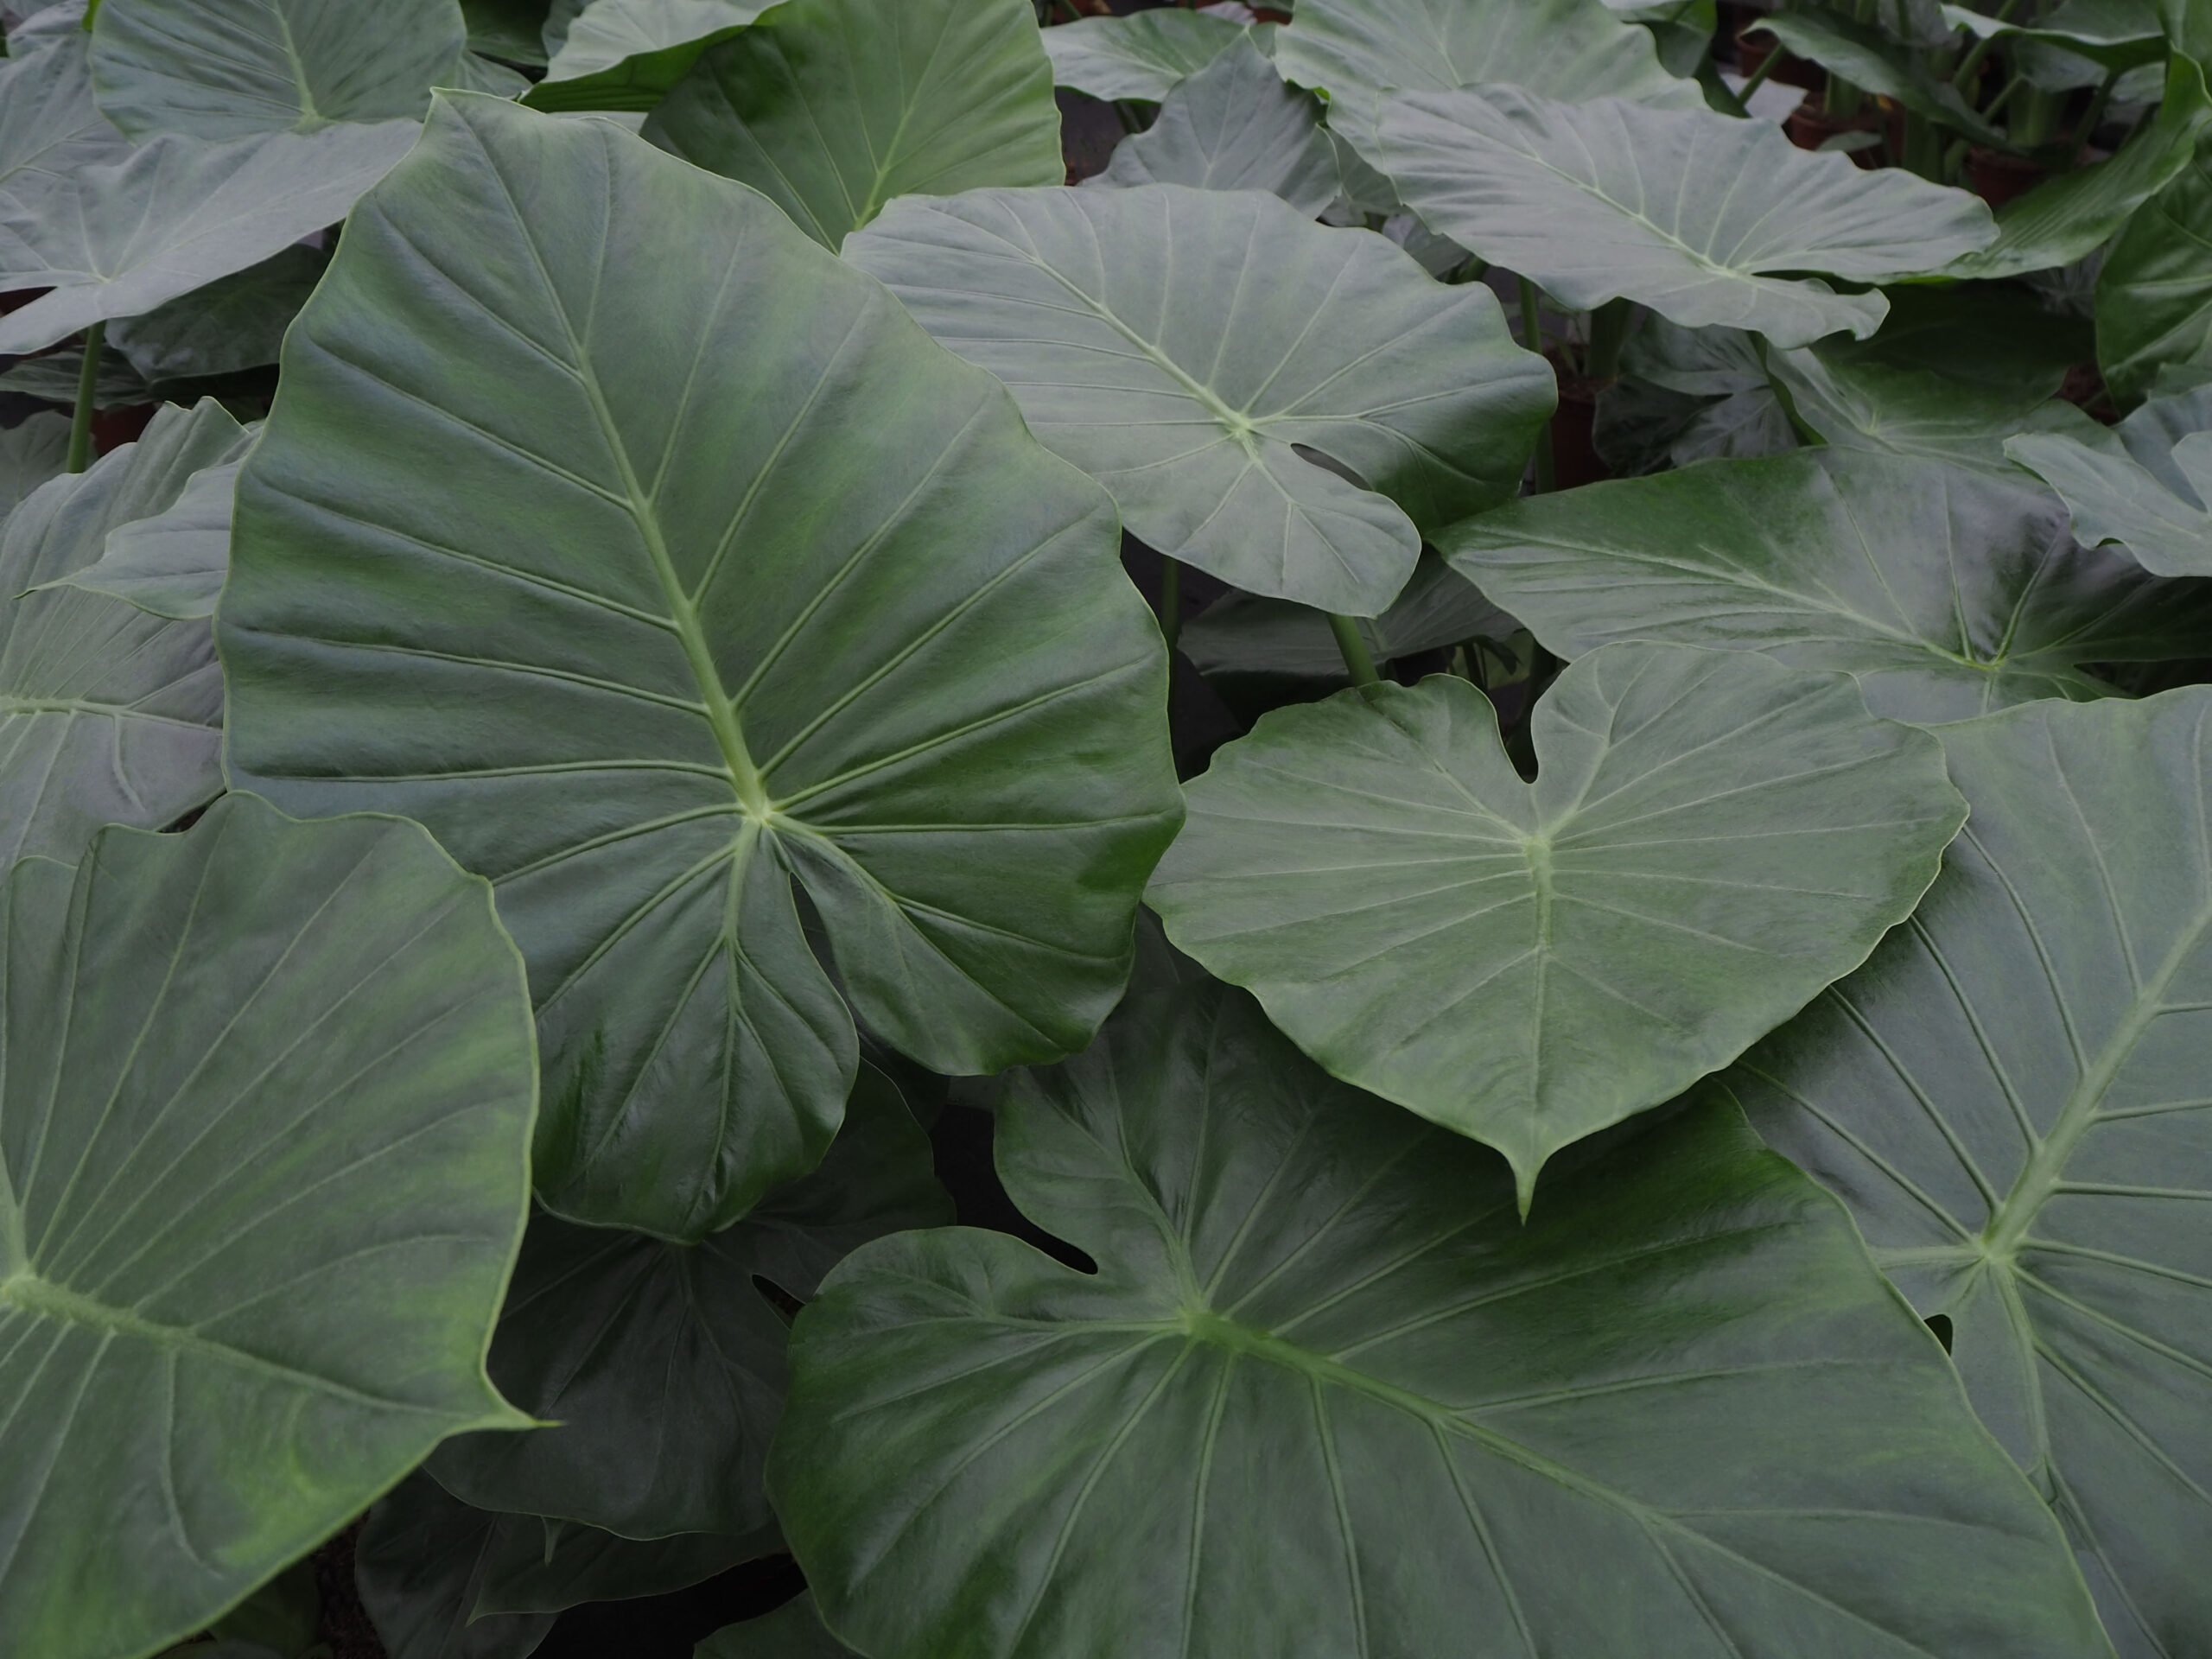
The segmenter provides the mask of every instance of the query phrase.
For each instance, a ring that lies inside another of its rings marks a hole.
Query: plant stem
[[[1784,53],[1777,41],[1755,70],[1746,78],[1743,86],[1735,90],[1735,95],[1748,114],[1751,96],[1773,73],[1779,66]]]
[[[84,473],[91,465],[92,445],[92,421],[96,408],[99,366],[105,342],[105,321],[92,323],[85,332],[83,359],[67,457],[67,471],[73,474]]]
[[[1827,75],[1823,97],[1823,109],[1826,115],[1838,120],[1850,119],[1859,113],[1863,100],[1860,89],[1831,71]]]
[[[1800,442],[1808,446],[1818,447],[1827,441],[1807,424],[1799,413],[1790,390],[1785,381],[1774,372],[1769,359],[1769,346],[1764,335],[1753,334],[1751,337],[1756,355],[1763,372],[1766,374],[1770,388]]]
[[[1605,303],[1591,314],[1589,343],[1585,371],[1593,380],[1610,381],[1618,377],[1620,359],[1633,321],[1633,303],[1624,296]]]
[[[1541,356],[1543,348],[1537,288],[1531,279],[1522,276],[1518,280],[1523,347]],[[1552,421],[1548,419],[1537,435],[1535,460],[1535,487],[1537,493],[1551,493],[1555,486],[1555,473],[1552,444]]]
[[[1963,94],[1967,92],[1999,37],[1993,34],[1977,40],[1962,61],[1952,81],[1953,87]],[[2005,0],[1993,16],[1994,21],[2000,23],[2008,22],[2019,7],[2020,0]]]
[[[2028,84],[2025,75],[2015,74],[2002,88],[1983,113],[1985,119],[1993,123],[1998,119],[2015,95]]]
[[[2113,68],[2107,74],[2094,92],[2071,142],[2067,164],[2068,171],[2078,168],[2092,136],[2102,120],[2121,73]]]
[[[1352,618],[1332,613],[1328,614],[1330,625],[1353,682],[1366,695],[1370,696],[1382,682],[1367,645]]]

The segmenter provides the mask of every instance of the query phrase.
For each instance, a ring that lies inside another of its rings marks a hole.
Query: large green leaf
[[[1342,182],[1335,144],[1319,121],[1319,105],[1312,95],[1287,86],[1262,53],[1249,40],[1239,40],[1166,95],[1153,126],[1121,142],[1103,175],[1088,182],[1113,188],[1164,181],[1215,190],[1259,189],[1279,195],[1307,218],[1318,215],[1339,196]]]
[[[32,219],[4,220],[19,239],[0,237],[0,291],[53,289],[0,320],[0,354],[41,350],[97,321],[140,315],[214,281],[261,264],[297,240],[336,221],[416,141],[414,123],[337,124],[315,131],[275,133],[213,145],[172,133],[156,137],[117,163],[83,168],[73,193],[52,197]]]
[[[1831,445],[1907,457],[1918,457],[2018,477],[2005,450],[2007,441],[2024,433],[2051,434],[2062,439],[2088,440],[2104,429],[2077,407],[2063,400],[1961,383],[1929,370],[1893,367],[1879,362],[1834,360],[1816,349],[1770,353],[1767,363],[1774,382],[1787,389],[1796,419]]]
[[[678,83],[709,47],[743,30],[772,6],[774,0],[594,0],[570,20],[552,57],[547,74],[524,99],[532,107],[550,111],[650,111]]]
[[[1152,547],[1248,590],[1360,616],[1382,612],[1411,576],[1424,531],[1511,498],[1554,395],[1548,366],[1514,346],[1496,298],[1485,286],[1440,286],[1384,238],[1314,225],[1273,195],[1154,184],[1124,189],[978,192],[950,200],[903,200],[847,247],[850,260],[886,281],[937,338],[1008,382],[1037,435],[1112,490],[1128,530]],[[1304,448],[1349,469],[1367,488],[1306,458]]]
[[[1839,295],[1827,283],[1787,273],[1817,271],[1864,282],[1909,272],[1986,245],[1994,233],[1987,208],[1975,198],[1891,169],[1866,173],[1842,155],[1803,152],[1770,122],[1741,120],[1707,110],[1657,110],[1613,99],[1572,105],[1502,85],[1475,92],[1421,94],[1386,99],[1374,159],[1425,223],[1486,258],[1531,277],[1567,306],[1585,309],[1625,296],[1687,327],[1725,324],[1763,334],[1779,346],[1802,346],[1838,331],[1872,335],[1888,308],[1880,293]]]
[[[315,247],[294,245],[259,264],[195,289],[141,316],[112,322],[106,338],[149,382],[224,376],[277,363],[283,334],[327,268],[327,256]]]
[[[1751,654],[1623,643],[1568,667],[1531,716],[1538,777],[1525,784],[1505,752],[1490,701],[1466,680],[1439,674],[1410,689],[1389,685],[1269,713],[1189,786],[1190,817],[1148,894],[1173,942],[1214,973],[1255,991],[1279,1027],[1331,1073],[1497,1148],[1515,1169],[1524,1208],[1543,1164],[1557,1149],[1675,1095],[1723,1065],[1859,963],[1925,892],[1965,815],[1935,741],[1918,729],[1872,718],[1848,677],[1804,673]]]
[[[2176,1656],[2197,1650],[2212,1619],[2212,1278],[2204,1217],[2212,1200],[2212,1109],[2205,1010],[2212,1005],[2211,693],[2199,686],[2134,704],[2026,708],[1942,733],[1950,767],[1973,805],[1972,821],[1923,910],[1856,975],[1744,1062],[1740,1084],[1763,1134],[1844,1197],[1884,1266],[1923,1312],[1950,1321],[1954,1357],[1982,1417],[2058,1509],[2123,1654]]]
[[[1177,84],[1204,67],[1247,35],[1247,29],[1226,19],[1164,7],[1124,17],[1090,17],[1043,31],[1043,43],[1051,60],[1056,83],[1103,99],[1161,102]]]
[[[0,270],[37,263],[32,243],[41,235],[43,221],[54,214],[73,212],[77,175],[86,168],[115,162],[129,155],[131,146],[108,122],[93,102],[87,59],[88,38],[78,29],[62,39],[0,62]]]
[[[876,1659],[1287,1654],[1427,1659],[1447,1654],[1904,1656],[2046,1659],[2107,1653],[2053,1522],[1970,1414],[1937,1345],[1871,1267],[1840,1205],[1758,1141],[1718,1092],[1662,1128],[1586,1159],[1522,1226],[1506,1170],[1490,1154],[1319,1074],[1238,994],[1204,986],[1131,999],[1093,1050],[1059,1071],[1016,1081],[997,1117],[1000,1173],[1026,1212],[1099,1263],[1085,1275],[1002,1235],[960,1229],[901,1235],[857,1252],[797,1322],[792,1400],[770,1463],[779,1512],[830,1629]]]
[[[1346,681],[1351,675],[1326,614],[1294,602],[1232,591],[1182,628],[1178,647],[1201,671],[1279,675]],[[1357,620],[1356,626],[1373,660],[1380,664],[1482,638],[1503,642],[1519,626],[1439,558],[1425,556],[1398,599],[1380,617]]]
[[[242,458],[225,461],[194,474],[166,509],[148,517],[118,524],[107,533],[100,556],[32,591],[71,588],[117,597],[156,616],[177,620],[212,619],[226,573],[235,487],[248,438],[240,438],[223,452]]]
[[[99,562],[111,533],[169,511],[200,470],[232,460],[244,442],[238,423],[211,400],[192,411],[165,407],[138,443],[115,451],[86,474],[50,480],[16,508],[0,538],[0,867],[29,854],[74,863],[93,833],[109,822],[161,829],[219,793],[223,688],[206,620],[168,620],[113,597],[67,587],[37,592]]]
[[[1052,77],[1029,0],[904,0],[888,10],[877,0],[787,0],[760,22],[709,50],[647,121],[645,137],[688,161],[760,189],[833,252],[896,195],[952,194],[977,186],[1060,184],[1065,174]]]
[[[2212,105],[2202,67],[2177,54],[2171,61],[2164,99],[2158,111],[2111,159],[2047,181],[2005,205],[1997,215],[1998,238],[1987,246],[1942,267],[1941,275],[1955,278],[1999,278],[2069,264],[2092,252],[2119,232],[2139,207],[2160,192],[2188,167],[2200,137],[2212,123]]]
[[[952,1205],[932,1176],[929,1143],[883,1074],[864,1066],[837,1139],[818,1171],[766,1199],[746,1220],[695,1245],[676,1245],[632,1232],[579,1227],[543,1215],[533,1221],[492,1350],[491,1374],[502,1393],[535,1417],[560,1426],[527,1436],[483,1433],[448,1442],[428,1465],[446,1490],[482,1509],[563,1517],[638,1540],[687,1533],[744,1534],[772,1522],[759,1474],[785,1391],[786,1321],[754,1285],[757,1275],[798,1299],[813,1296],[823,1274],[855,1247],[894,1230],[950,1222]]]
[[[880,286],[813,245],[763,197],[679,162],[602,121],[563,121],[466,94],[435,105],[423,146],[355,213],[331,272],[288,337],[283,391],[242,481],[222,625],[234,777],[304,812],[379,806],[425,822],[468,868],[489,875],[531,969],[549,1081],[537,1164],[542,1198],[560,1215],[696,1240],[818,1160],[840,1118],[856,1063],[853,1018],[802,937],[792,876],[819,910],[852,1010],[897,1048],[948,1074],[985,1073],[1082,1047],[1122,989],[1137,895],[1180,815],[1164,723],[1165,658],[1155,624],[1118,569],[1115,515],[1102,492],[1030,441],[1002,388],[936,346]]]
[[[467,29],[456,0],[102,0],[93,34],[91,65],[97,104],[116,127],[135,140],[173,131],[217,142],[283,130],[311,130],[329,123],[421,119],[433,85],[451,73],[467,43]]]
[[[1602,0],[1299,0],[1292,23],[1276,37],[1275,56],[1285,79],[1328,98],[1332,125],[1364,147],[1390,92],[1443,92],[1493,83],[1512,83],[1538,95],[1570,100],[1615,96],[1669,109],[1703,109],[1704,99],[1694,81],[1675,77],[1661,66],[1650,33],[1611,14]]]
[[[2212,146],[2201,143],[2190,162],[2129,219],[2102,266],[2095,288],[2096,354],[2108,390],[2125,406],[2147,393],[2160,366],[2177,363],[2212,369]]]
[[[2122,543],[2146,569],[2166,576],[2212,576],[2212,388],[2152,399],[2111,432],[2094,425],[2083,435],[2026,435],[2005,444],[2006,454],[2043,478],[2067,502],[2075,534],[2085,544]]]
[[[1649,479],[1602,484],[1523,502],[1445,531],[1438,543],[1456,566],[1558,653],[1573,658],[1618,639],[1769,652],[1792,665],[1854,673],[1876,713],[1922,722],[1961,719],[2037,697],[2097,698],[2113,691],[2081,665],[2193,656],[2212,629],[2212,585],[2158,582],[2121,554],[2081,549],[2068,534],[2062,506],[2031,483],[1879,454],[1813,448],[1769,460],[1707,462]]]
[[[524,1225],[536,1077],[522,964],[493,916],[488,887],[461,873],[417,826],[376,817],[302,825],[251,798],[230,797],[181,837],[112,829],[94,840],[78,873],[39,859],[17,864],[0,895],[0,1649],[53,1659],[148,1653],[200,1629],[392,1484],[447,1433],[527,1424],[487,1381],[483,1355]]]

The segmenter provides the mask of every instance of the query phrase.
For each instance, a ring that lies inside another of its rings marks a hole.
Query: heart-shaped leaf
[[[572,18],[552,56],[547,74],[524,99],[531,107],[549,111],[652,111],[711,46],[740,33],[771,8],[774,0],[594,0]]]
[[[798,876],[820,915],[852,1008],[896,1048],[947,1074],[979,1074],[1082,1047],[1122,988],[1137,894],[1181,814],[1163,721],[1165,659],[1156,625],[1120,570],[1111,503],[1028,437],[1004,389],[936,346],[880,286],[820,249],[761,196],[683,164],[602,121],[565,121],[463,94],[435,106],[423,145],[353,216],[331,271],[288,338],[283,391],[242,480],[222,626],[235,777],[303,812],[378,807],[416,818],[499,889],[500,911],[530,961],[549,1083],[537,1150],[540,1198],[558,1214],[692,1241],[720,1230],[820,1158],[836,1127],[857,1062],[852,1016],[804,938],[791,882]]]
[[[223,685],[206,620],[169,620],[115,597],[62,584],[99,562],[111,534],[172,510],[202,469],[231,461],[248,440],[232,417],[210,399],[192,411],[164,407],[139,442],[115,451],[86,474],[52,479],[15,510],[0,537],[0,865],[34,854],[73,864],[95,831],[110,822],[162,829],[219,792]]]
[[[1861,338],[1874,333],[1888,308],[1880,293],[1841,295],[1817,279],[1773,274],[1817,271],[1863,282],[1903,274],[1985,245],[1995,234],[1987,208],[1974,198],[1892,169],[1863,172],[1845,156],[1801,151],[1774,125],[1699,110],[1655,109],[1615,99],[1568,104],[1499,85],[1475,92],[1418,94],[1387,99],[1372,158],[1427,225],[1486,258],[1533,278],[1563,303],[1580,310],[1627,296],[1687,327],[1724,324],[1762,334],[1777,346],[1796,346],[1842,330]]]
[[[1543,1164],[1559,1148],[1678,1093],[1728,1061],[1865,959],[1884,932],[1911,912],[1965,816],[1932,737],[1871,716],[1847,677],[1802,673],[1750,654],[1618,644],[1575,662],[1538,704],[1530,721],[1538,776],[1526,785],[1505,752],[1491,702],[1467,681],[1440,674],[1411,689],[1386,685],[1270,713],[1189,786],[1190,817],[1148,894],[1173,942],[1213,972],[1255,992],[1281,1029],[1330,1072],[1499,1149],[1516,1170],[1524,1208]]]
[[[1258,189],[1277,194],[1306,217],[1317,216],[1341,194],[1341,172],[1334,143],[1320,123],[1318,99],[1285,85],[1271,63],[1249,40],[1239,40],[1166,95],[1154,125],[1119,143],[1105,173],[1087,183],[1123,188],[1149,183],[1173,183],[1213,190]]]
[[[40,859],[16,864],[0,895],[0,1649],[63,1659],[150,1652],[197,1631],[361,1510],[447,1433],[527,1425],[486,1378],[483,1356],[525,1219],[536,1069],[521,962],[493,917],[488,887],[461,874],[418,827],[380,817],[298,824],[251,798],[231,796],[181,837],[111,829],[93,842],[78,873]]]
[[[98,321],[143,315],[173,299],[270,258],[292,243],[336,221],[416,142],[417,126],[404,121],[372,124],[342,123],[309,132],[279,132],[214,145],[173,133],[156,137],[118,163],[83,168],[73,192],[51,198],[27,225],[11,216],[7,226],[24,237],[22,257],[0,259],[0,292],[53,289],[0,320],[0,354],[37,352]]]
[[[1485,286],[1443,287],[1382,238],[1314,225],[1273,195],[1154,185],[1122,190],[980,191],[947,200],[905,200],[848,245],[848,258],[885,281],[939,340],[1007,381],[1037,435],[1113,491],[1128,530],[1152,547],[1248,590],[1358,616],[1382,612],[1412,575],[1424,531],[1515,495],[1530,447],[1555,400],[1548,366],[1513,345],[1497,301]],[[1338,463],[1367,488],[1306,458],[1302,448]]]
[[[1001,1174],[1028,1215],[1097,1261],[1086,1275],[1002,1235],[962,1229],[901,1235],[864,1248],[836,1272],[794,1330],[794,1393],[770,1464],[779,1513],[830,1629],[877,1659],[1022,1659],[1090,1651],[1170,1659],[1255,1652],[1427,1659],[1444,1654],[1942,1654],[1948,1659],[2107,1654],[2055,1523],[1968,1412],[1938,1346],[1873,1270],[1840,1205],[1754,1138],[1724,1094],[1581,1165],[1523,1227],[1506,1171],[1490,1154],[1319,1074],[1240,995],[1210,986],[1132,998],[1094,1049],[1058,1072],[1016,1080],[997,1117]]]
[[[1923,1313],[1950,1322],[1952,1351],[1980,1414],[2058,1510],[2122,1652],[2186,1654],[2212,1626],[2212,1256],[2203,1218],[2212,1200],[2212,1103],[2207,1103],[2207,1007],[2212,1007],[2212,693],[2196,686],[2138,703],[2031,707],[1946,729],[1939,735],[1974,815],[1925,906],[1860,971],[1745,1059],[1735,1076],[1763,1135],[1846,1198],[1883,1265]]]
[[[833,252],[896,195],[951,194],[982,186],[1060,184],[1065,174],[1051,74],[1029,0],[905,0],[887,11],[877,0],[787,0],[759,23],[708,51],[647,121],[645,137],[696,165],[754,187]]]
[[[2200,149],[2163,189],[2136,211],[2111,250],[2097,278],[2095,292],[2096,353],[2108,391],[2124,405],[2150,391],[2161,365],[2183,363],[2212,369],[2212,269],[2203,254],[2212,238],[2212,150]]]
[[[1249,32],[1227,19],[1165,7],[1126,16],[1086,18],[1043,30],[1042,41],[1052,62],[1055,83],[1102,99],[1161,102],[1178,83],[1207,66]]]
[[[28,48],[19,36],[9,42],[14,54],[0,65],[0,271],[35,265],[40,262],[33,244],[43,235],[42,220],[73,211],[77,176],[85,168],[122,160],[132,147],[108,122],[93,102],[88,61],[88,36],[77,29],[58,41]]]
[[[759,1474],[781,1406],[785,1380],[786,1320],[754,1286],[758,1275],[792,1297],[811,1297],[823,1274],[855,1246],[894,1230],[950,1222],[952,1205],[933,1178],[928,1141],[883,1074],[863,1066],[841,1131],[820,1169],[768,1198],[742,1222],[695,1245],[675,1245],[632,1232],[582,1227],[542,1215],[532,1223],[492,1349],[491,1374],[505,1395],[553,1427],[531,1435],[478,1434],[448,1442],[428,1465],[446,1490],[479,1508],[566,1518],[639,1540],[686,1533],[743,1534],[772,1522]]]
[[[135,140],[168,131],[219,142],[285,130],[308,131],[329,123],[419,120],[427,110],[431,86],[451,75],[466,44],[467,29],[455,0],[102,0],[94,27],[91,65],[97,104],[116,127]]]
[[[1602,484],[1526,501],[1454,527],[1436,538],[1454,565],[1560,655],[1573,658],[1616,639],[1640,639],[1769,652],[1794,665],[1853,673],[1875,713],[1924,722],[1961,719],[2037,697],[2097,698],[2114,692],[2082,664],[2158,660],[2193,654],[2212,631],[2212,585],[2155,581],[2122,554],[2082,549],[2068,533],[2062,505],[2032,485],[1927,461],[1809,448],[1766,461],[1710,461],[1654,478]]]
[[[2166,576],[2212,576],[2212,387],[2152,399],[2110,432],[2094,426],[2084,435],[2024,435],[2005,444],[2006,454],[2040,476],[2063,499],[2071,513],[2075,535],[2087,544],[2122,543],[2147,570]]]

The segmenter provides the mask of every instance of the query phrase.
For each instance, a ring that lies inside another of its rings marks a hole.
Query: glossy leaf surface
[[[1796,667],[1840,670],[1856,675],[1875,713],[1917,721],[1955,721],[2040,696],[2088,700],[2113,694],[2082,664],[2157,660],[2189,652],[2212,626],[2212,587],[2156,582],[2120,552],[2082,549],[2068,533],[2062,505],[2032,486],[1930,463],[1872,454],[1808,450],[1761,461],[1707,462],[1651,479],[1604,484],[1519,504],[1446,531],[1438,541],[1454,565],[1559,653],[1571,658],[1621,639],[1768,652]]]
[[[430,87],[450,76],[467,41],[467,28],[454,0],[101,0],[90,60],[98,105],[117,128],[136,140],[169,131],[219,143],[267,132],[311,130],[328,123],[420,119],[428,106]]]
[[[1121,142],[1098,184],[1113,188],[1168,182],[1214,190],[1257,189],[1277,194],[1306,217],[1316,216],[1340,194],[1342,181],[1335,146],[1319,122],[1319,105],[1312,95],[1286,86],[1268,58],[1249,40],[1239,40],[1166,95],[1153,126]]]
[[[1474,92],[1420,94],[1387,99],[1373,158],[1427,224],[1486,258],[1532,277],[1565,305],[1583,310],[1618,297],[1635,299],[1683,326],[1726,325],[1760,333],[1779,346],[1802,346],[1831,334],[1872,334],[1887,308],[1879,294],[1843,295],[1817,279],[1773,274],[1818,271],[1863,282],[1915,270],[1986,245],[1994,234],[1987,208],[1973,197],[1891,170],[1865,173],[1841,155],[1804,153],[1772,125],[1700,110],[1657,110],[1617,99],[1566,104],[1507,86]]]
[[[832,252],[896,195],[949,195],[974,187],[1059,184],[1065,175],[1050,72],[1028,0],[906,0],[887,11],[875,0],[787,0],[758,24],[709,50],[648,121],[645,136],[688,162],[760,189]]]
[[[252,798],[232,796],[182,837],[109,830],[75,873],[41,860],[16,864],[0,898],[0,1647],[62,1659],[148,1652],[200,1630],[391,1485],[446,1433],[525,1424],[486,1378],[484,1351],[523,1226],[536,1077],[520,960],[493,916],[488,887],[461,873],[417,827],[380,817],[298,824]]]
[[[880,286],[820,250],[760,195],[683,165],[602,121],[557,121],[484,98],[458,97],[435,108],[425,143],[353,218],[332,270],[288,340],[285,390],[244,477],[222,623],[235,777],[304,812],[375,806],[417,818],[499,889],[500,911],[530,961],[549,1081],[537,1158],[541,1198],[559,1214],[694,1241],[740,1218],[767,1189],[813,1166],[834,1133],[856,1063],[852,1016],[803,938],[791,883],[798,876],[820,914],[853,1010],[894,1046],[943,1072],[972,1075],[1080,1048],[1122,989],[1136,895],[1180,815],[1164,728],[1164,658],[1155,625],[1117,567],[1115,517],[1103,493],[1030,441],[1002,387],[938,349]]]
[[[2120,1649],[2128,1656],[2187,1653],[2212,1624],[2212,1589],[2202,1570],[2212,1538],[2212,1255],[2202,1219],[2212,1198],[2212,1103],[2206,1101],[2205,1028],[2212,998],[2212,692],[2192,687],[2139,703],[2021,709],[1942,733],[1953,774],[1972,804],[1973,818],[1923,910],[1856,975],[1745,1061],[1740,1084],[1761,1133],[1846,1198],[1879,1261],[1923,1313],[1950,1320],[1953,1353],[1975,1406],[2065,1522]]]
[[[794,1332],[795,1395],[770,1466],[779,1512],[830,1629],[876,1658],[1306,1652],[1433,1659],[1440,1637],[1464,1650],[1579,1654],[2068,1656],[2105,1652],[2053,1522],[1969,1414],[1939,1348],[1872,1269],[1839,1205],[1756,1141],[1725,1096],[1581,1166],[1522,1227],[1505,1169],[1490,1154],[1320,1075],[1240,995],[1215,987],[1134,999],[1092,1051],[1058,1071],[1018,1081],[999,1111],[999,1168],[1027,1212],[1100,1263],[1088,1276],[1002,1236],[960,1229],[899,1236],[865,1248],[836,1273]]]
[[[111,534],[172,510],[200,470],[231,461],[244,440],[237,422],[211,400],[193,411],[165,408],[139,443],[115,451],[86,474],[54,478],[16,509],[0,534],[0,868],[19,856],[39,855],[73,865],[93,833],[110,822],[160,830],[221,791],[219,754],[224,689],[206,620],[168,620],[110,595],[60,584],[99,563]]]
[[[1451,674],[1274,711],[1188,786],[1190,817],[1147,895],[1173,943],[1218,976],[1253,990],[1280,1027],[1331,1073],[1497,1148],[1515,1168],[1525,1203],[1547,1159],[1560,1147],[1678,1093],[1722,1065],[1854,967],[1924,893],[1965,814],[1932,737],[1871,716],[1847,677],[1801,673],[1748,653],[1618,644],[1578,660],[1544,696],[1531,720],[1538,776],[1526,785],[1506,754],[1489,699]]]
[[[884,280],[938,339],[1008,383],[1039,439],[1106,484],[1130,531],[1150,546],[1250,591],[1363,616],[1384,610],[1413,572],[1423,530],[1510,498],[1554,396],[1548,367],[1513,345],[1496,298],[1484,287],[1443,288],[1382,238],[1313,225],[1274,196],[1156,185],[1115,190],[979,192],[946,201],[904,200],[848,245],[848,257]],[[1365,489],[1299,454],[1301,445],[1350,469]]]

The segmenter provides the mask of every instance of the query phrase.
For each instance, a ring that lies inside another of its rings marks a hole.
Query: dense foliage
[[[328,1651],[308,1556],[367,1515],[346,1559],[390,1659],[522,1659],[572,1606],[662,1595],[788,1551],[806,1592],[706,1640],[702,1659],[1442,1659],[1498,1654],[1729,1659],[2203,1659],[2212,1649],[2212,13],[2200,0],[1300,0],[1110,11],[1082,0],[69,0],[0,10],[0,1654],[45,1659],[296,1659]],[[954,1170],[953,1128],[988,1122],[996,1173]]]

